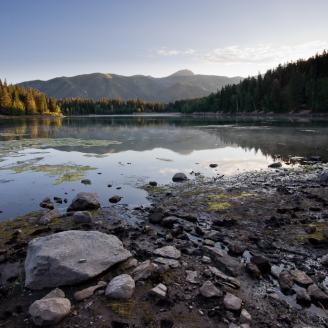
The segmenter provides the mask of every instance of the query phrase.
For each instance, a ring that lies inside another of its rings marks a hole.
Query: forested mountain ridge
[[[97,73],[81,75],[70,77],[60,77],[45,81],[38,80],[23,82],[20,85],[37,89],[49,96],[53,96],[58,99],[67,98],[80,98],[96,100],[103,98],[120,99],[124,100],[137,99],[154,102],[168,102],[183,99],[191,99],[206,96],[213,92],[220,90],[223,86],[240,82],[241,77],[234,77],[230,78],[225,76],[205,75],[194,74],[188,70],[181,70],[169,76],[161,78],[157,78],[141,75],[125,76],[114,74],[109,74]]]
[[[328,54],[325,50],[322,54],[312,57],[307,60],[301,60],[283,65],[279,65],[277,68],[267,71],[264,75],[260,75],[244,79],[238,84],[225,86],[221,90],[206,97],[194,100],[189,100],[177,101],[168,105],[167,110],[174,112],[218,112],[234,114],[241,113],[295,113],[306,110],[316,113],[328,113]]]

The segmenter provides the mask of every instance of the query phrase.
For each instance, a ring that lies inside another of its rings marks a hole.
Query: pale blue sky
[[[322,0],[114,0],[0,0],[0,27],[1,31],[0,62],[0,78],[6,78],[10,83],[33,79],[47,79],[58,76],[67,76],[95,72],[114,73],[126,75],[141,74],[157,76],[169,75],[177,70],[187,68],[197,73],[234,76],[239,75],[243,76],[252,75],[286,61],[307,57],[328,48],[328,0]]]

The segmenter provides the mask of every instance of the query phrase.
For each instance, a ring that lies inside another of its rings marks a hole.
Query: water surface
[[[328,130],[326,122],[299,121],[241,120],[225,120],[171,116],[104,116],[96,117],[1,119],[0,124],[0,196],[0,219],[10,218],[38,209],[40,201],[45,197],[61,197],[69,202],[80,191],[98,192],[103,206],[111,206],[107,199],[115,194],[122,196],[122,202],[132,206],[144,205],[148,204],[146,192],[141,187],[151,181],[156,181],[160,184],[170,183],[174,172],[185,172],[191,179],[195,176],[189,172],[198,172],[207,177],[235,174],[239,172],[266,169],[268,165],[278,158],[287,163],[290,156],[307,156],[318,155],[327,161],[328,139]],[[81,184],[82,179],[91,179],[91,185]],[[65,210],[66,204],[58,204],[58,208]],[[217,168],[209,168],[210,163],[218,164]]]

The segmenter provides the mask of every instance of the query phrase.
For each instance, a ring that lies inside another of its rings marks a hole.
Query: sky
[[[97,72],[127,75],[143,74],[158,77],[169,75],[180,69],[188,69],[197,74],[203,74],[233,76],[248,76],[263,73],[268,69],[299,58],[307,58],[328,48],[328,0],[27,0],[0,0],[0,78],[12,83],[36,79],[46,80],[58,76],[69,76]]]

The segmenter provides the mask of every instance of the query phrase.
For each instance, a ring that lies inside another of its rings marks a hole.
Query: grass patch
[[[208,209],[211,211],[221,211],[226,210],[232,207],[232,205],[228,202],[208,202]]]

